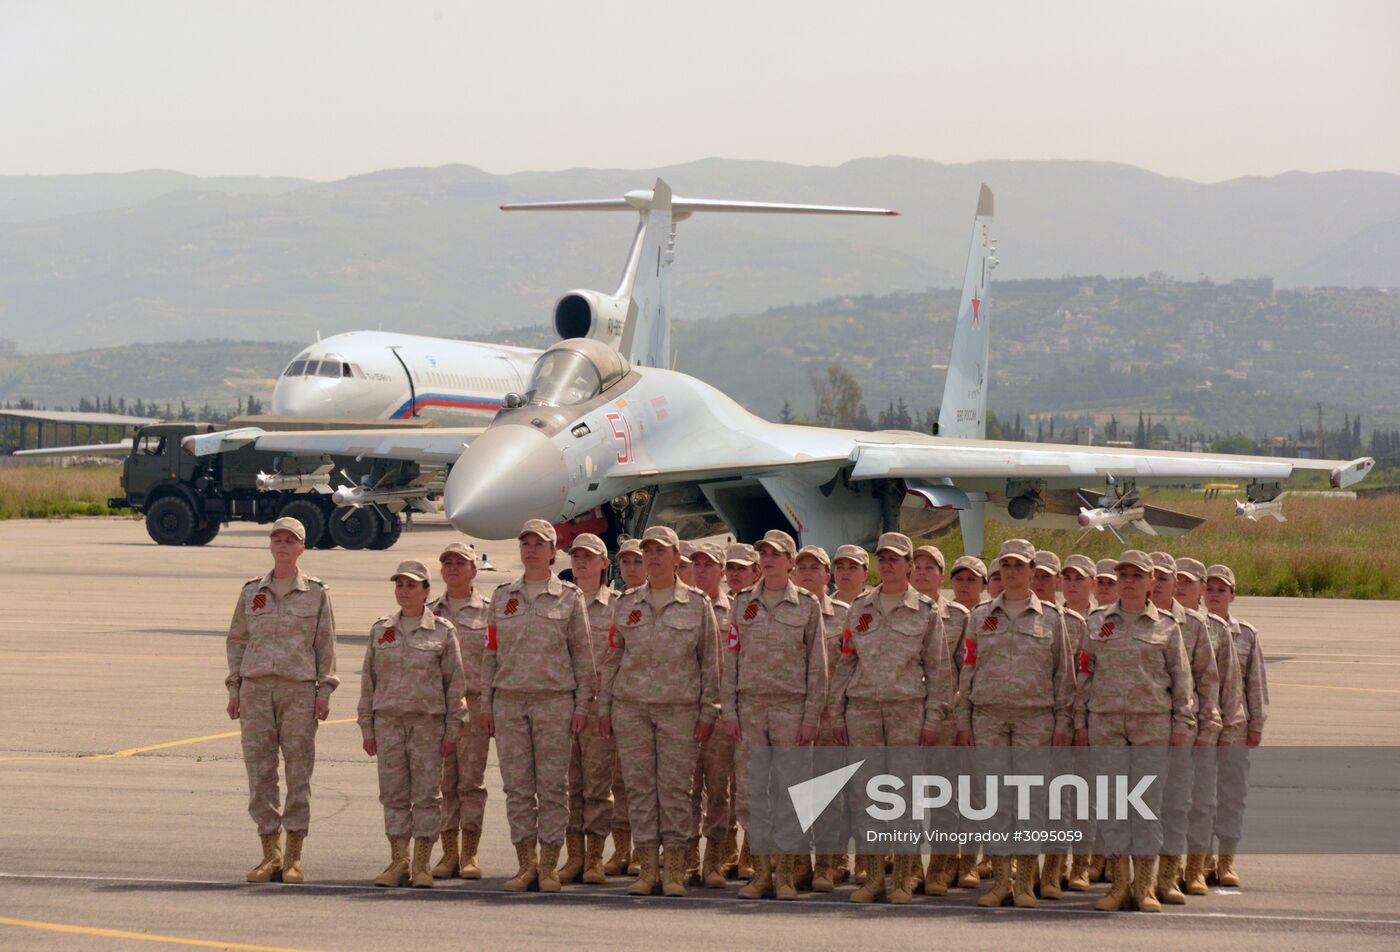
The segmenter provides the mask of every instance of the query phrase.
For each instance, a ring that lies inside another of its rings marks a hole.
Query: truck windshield
[[[589,359],[573,350],[556,350],[547,352],[538,359],[533,369],[526,401],[532,403],[553,406],[570,406],[586,402],[601,393],[601,381],[597,370]]]

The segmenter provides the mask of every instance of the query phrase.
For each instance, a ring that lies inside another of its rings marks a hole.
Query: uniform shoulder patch
[[[318,586],[323,589],[328,588],[327,584],[319,578],[307,575],[309,576],[304,576],[306,581],[311,584]]]
[[[814,602],[818,602],[817,596],[813,593],[805,589],[799,588],[798,587],[799,599],[804,597]]]
[[[1237,618],[1233,620],[1237,623],[1241,630],[1246,630],[1253,634],[1257,634],[1257,628],[1251,623]]]
[[[249,585],[257,584],[261,582],[264,576],[260,575],[249,579],[243,583],[245,588]]]
[[[577,592],[581,592],[581,589],[574,583],[568,580],[560,579],[560,584],[567,590],[571,590]]]
[[[955,614],[959,613],[963,616],[967,616],[970,615],[970,610],[965,606],[960,603],[953,601],[947,603],[948,609]]]

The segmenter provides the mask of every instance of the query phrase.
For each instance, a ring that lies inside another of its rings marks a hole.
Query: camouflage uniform
[[[695,816],[695,825],[692,835],[721,840],[735,823],[733,799],[735,740],[722,730],[714,730],[702,746],[692,783],[692,804]],[[727,625],[731,602],[729,596],[721,592],[717,599],[711,600],[716,636],[716,660],[727,642]]]
[[[618,768],[614,740],[601,737],[597,727],[597,707],[595,701],[585,730],[572,738],[568,783],[569,795],[568,832],[606,836],[613,827],[615,810],[610,794]],[[584,595],[588,616],[594,663],[600,666],[606,658],[617,593],[604,585],[591,596]],[[617,828],[626,829],[625,823]]]
[[[1215,740],[1244,740],[1247,720],[1238,659],[1227,622],[1214,614],[1206,614],[1206,630],[1211,644],[1218,677],[1218,712],[1220,728]],[[1188,851],[1193,854],[1209,853],[1214,830],[1217,802],[1217,774],[1215,760],[1206,758],[1198,758],[1196,764],[1188,826]]]
[[[1078,657],[1079,685],[1075,706],[1075,729],[1087,730],[1090,747],[1166,747],[1173,732],[1190,736],[1195,727],[1193,687],[1182,633],[1171,613],[1161,612],[1149,603],[1142,613],[1129,613],[1116,604],[1093,611],[1086,622],[1088,630]],[[1111,856],[1161,854],[1161,822],[1134,815],[1129,831],[1128,824],[1111,824],[1103,831],[1106,851]],[[1142,798],[1152,813],[1160,815],[1161,784],[1152,784]],[[1134,773],[1143,773],[1135,759]],[[1166,763],[1159,758],[1157,773]]]
[[[427,604],[427,611],[454,624],[461,656],[467,713],[453,753],[443,759],[442,780],[443,811],[442,830],[461,830],[477,833],[481,831],[488,794],[484,784],[485,769],[489,753],[490,738],[480,726],[482,662],[487,631],[489,603],[479,590],[474,588],[466,605],[453,612],[446,594]]]
[[[383,807],[386,835],[390,838],[436,838],[442,827],[442,742],[456,742],[467,714],[464,675],[456,631],[451,622],[426,610],[418,619],[405,619],[400,612],[379,618],[371,628],[362,670],[357,720],[365,740],[375,740],[381,803]]]
[[[617,599],[607,654],[601,671],[602,688],[598,703],[599,716],[612,718],[619,760],[629,792],[628,806],[634,845],[640,850],[661,846],[685,849],[695,824],[690,791],[697,751],[694,736],[698,721],[712,725],[717,717],[718,677],[713,609],[704,592],[677,581],[671,592],[658,597],[649,583],[625,593]]]
[[[498,587],[491,598],[483,664],[483,707],[492,713],[512,842],[518,844],[536,841],[552,845],[562,843],[566,835],[568,803],[567,786],[572,714],[586,715],[596,691],[596,671],[592,657],[586,607],[578,587],[550,575],[543,592],[530,600],[523,576]]]
[[[316,699],[328,699],[340,682],[336,675],[334,615],[325,583],[298,570],[291,591],[280,599],[272,589],[272,571],[245,582],[235,608],[227,640],[228,674],[225,681],[231,697],[238,699],[242,747],[249,784],[249,812],[262,836],[277,834],[283,828],[302,835],[308,831],[310,782],[315,763]],[[277,768],[279,748],[285,765],[287,788],[286,806],[280,805]]]
[[[740,823],[752,838],[756,835],[750,828],[750,753],[754,747],[795,746],[799,727],[817,728],[826,697],[826,667],[821,609],[816,597],[788,581],[781,600],[771,611],[762,599],[763,581],[733,595],[721,673],[720,699],[724,720],[739,720],[741,739],[736,755],[736,808]],[[784,854],[801,850],[801,832],[791,816],[782,830],[765,831],[784,845]]]
[[[1007,613],[1002,594],[970,611],[963,640],[956,714],[958,730],[972,732],[976,746],[1048,746],[1055,732],[1070,732],[1074,697],[1073,665],[1065,623],[1059,611],[1031,594],[1026,611],[1015,619]]]
[[[1174,603],[1170,612],[1180,628],[1192,676],[1195,725],[1193,730],[1187,732],[1185,744],[1188,750],[1199,740],[1215,743],[1221,730],[1219,707],[1219,679],[1214,650],[1205,614]],[[1178,856],[1186,852],[1188,818],[1191,810],[1194,781],[1195,758],[1183,751],[1183,755],[1172,757],[1162,811],[1163,853]]]
[[[1232,747],[1223,751],[1219,764],[1218,799],[1214,833],[1219,842],[1221,854],[1233,854],[1242,833],[1248,774],[1248,757],[1243,748],[1248,732],[1262,732],[1268,715],[1268,693],[1263,654],[1256,629],[1250,624],[1231,616],[1224,623],[1230,635],[1239,665],[1238,686],[1246,718],[1244,728],[1222,733],[1221,739],[1231,742]]]

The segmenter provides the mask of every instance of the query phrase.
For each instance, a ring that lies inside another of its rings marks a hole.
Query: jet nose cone
[[[527,519],[540,518],[553,522],[560,520],[567,493],[567,472],[562,452],[548,437],[532,427],[512,424],[490,427],[470,444],[461,458],[453,467],[444,491],[444,508],[452,525],[462,532],[483,539],[513,539]]]
[[[274,387],[271,406],[272,415],[296,417],[324,417],[333,415],[333,405],[331,394],[314,382],[299,378],[281,378]]]

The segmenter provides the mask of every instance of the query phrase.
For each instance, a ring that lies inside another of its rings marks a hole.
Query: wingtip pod
[[[992,217],[994,213],[994,199],[993,192],[984,182],[980,188],[978,204],[976,213],[977,217]]]
[[[1374,465],[1374,459],[1369,457],[1359,458],[1333,470],[1330,475],[1330,485],[1335,489],[1344,489],[1361,481],[1370,471]]]

